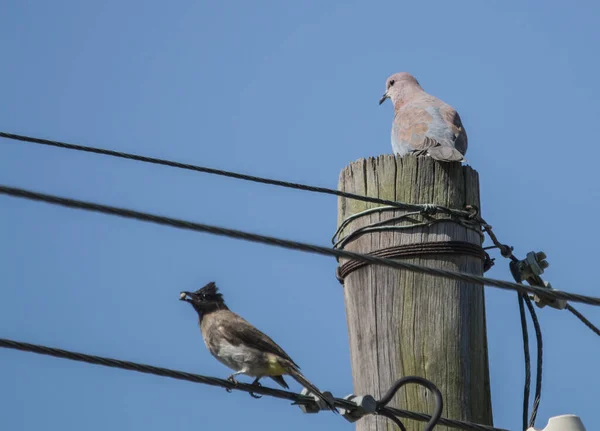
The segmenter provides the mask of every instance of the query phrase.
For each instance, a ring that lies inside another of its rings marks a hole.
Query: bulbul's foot
[[[252,385],[255,386],[262,387],[262,384],[259,383],[259,379],[261,378],[257,378],[253,381]],[[260,395],[258,395],[252,392],[249,392],[250,396],[251,396],[256,399],[259,399],[263,397]]]
[[[238,382],[235,378],[235,375],[233,374],[229,376],[226,379],[232,383],[237,386]],[[232,389],[230,388],[226,388],[226,391],[230,393],[232,392]]]

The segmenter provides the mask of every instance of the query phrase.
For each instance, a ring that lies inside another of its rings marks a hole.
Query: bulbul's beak
[[[197,300],[196,295],[190,292],[180,292],[179,298],[180,300],[188,302],[193,302],[196,298]]]
[[[385,100],[389,98],[389,96],[387,92],[387,90],[382,97],[379,102],[379,105],[381,105]]]

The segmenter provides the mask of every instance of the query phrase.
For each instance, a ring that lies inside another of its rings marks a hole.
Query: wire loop
[[[428,389],[434,395],[436,404],[434,412],[426,426],[424,431],[432,431],[435,426],[439,421],[441,417],[443,409],[443,397],[440,391],[434,383],[422,377],[416,376],[407,376],[398,380],[392,385],[388,391],[378,402],[377,413],[389,417],[386,413],[392,414],[388,411],[386,411],[387,405],[393,398],[401,387],[407,384],[415,383]],[[395,420],[394,421],[401,429],[405,431],[404,426]]]

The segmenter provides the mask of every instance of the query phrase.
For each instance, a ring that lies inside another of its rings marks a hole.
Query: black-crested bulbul
[[[257,384],[262,377],[269,377],[282,386],[289,388],[282,375],[289,375],[326,403],[331,410],[336,411],[334,405],[310,382],[299,372],[299,367],[284,350],[269,337],[227,307],[214,282],[211,282],[195,292],[180,292],[180,299],[190,303],[198,313],[201,332],[206,345],[211,354],[222,363],[235,371],[227,378],[235,383],[235,375],[244,374],[255,378],[253,384]]]

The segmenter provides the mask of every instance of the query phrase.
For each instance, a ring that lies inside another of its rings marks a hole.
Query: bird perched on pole
[[[407,72],[401,72],[390,76],[386,82],[386,91],[379,102],[380,106],[386,99],[390,98],[394,106],[395,114],[392,126],[391,137],[393,152],[401,156],[411,153],[417,156],[426,155],[438,160],[446,162],[457,161],[465,161],[464,156],[467,150],[467,135],[457,111],[449,105],[424,91],[417,80]]]
[[[240,316],[229,310],[217,288],[215,282],[211,282],[195,292],[180,292],[180,299],[191,304],[198,314],[201,331],[205,344],[212,355],[223,364],[236,371],[227,378],[236,384],[235,375],[244,374],[255,378],[252,384],[260,385],[259,380],[263,377],[269,377],[287,390],[288,386],[282,375],[289,375],[324,402],[332,411],[337,412],[332,401],[326,397],[309,381],[299,372],[299,367],[284,350],[271,339]]]

